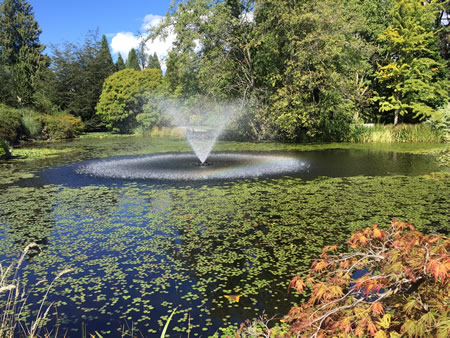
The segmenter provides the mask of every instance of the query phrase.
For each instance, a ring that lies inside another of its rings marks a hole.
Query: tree
[[[113,74],[107,78],[103,86],[103,90],[96,108],[98,114],[106,124],[109,129],[115,132],[126,133],[131,133],[137,125],[136,119],[140,114],[144,114],[146,109],[151,110],[151,115],[153,115],[153,107],[148,106],[148,102],[152,95],[157,94],[158,89],[162,82],[162,75],[160,71],[155,69],[147,69],[140,71],[128,68]],[[146,116],[140,115],[139,120],[143,121],[150,127],[155,121],[153,117],[147,120]]]
[[[148,67],[148,63],[147,50],[146,43],[145,39],[141,39],[137,51],[136,49],[136,53],[138,60],[138,62],[140,66],[140,69],[145,69],[150,67]]]
[[[391,10],[392,24],[380,35],[379,39],[383,44],[383,48],[387,57],[383,63],[379,65],[376,76],[382,87],[376,99],[379,103],[380,111],[393,116],[393,124],[398,125],[400,115],[412,119],[422,119],[435,114],[435,109],[449,100],[448,92],[450,87],[446,76],[448,71],[440,55],[438,47],[438,38],[435,28],[435,22],[438,11],[438,3],[434,0],[427,2],[412,0],[393,0],[393,5]]]
[[[126,68],[134,69],[139,71],[140,70],[141,70],[136,50],[133,47],[129,52],[127,62],[126,64]]]
[[[321,257],[313,262],[309,271],[294,276],[289,286],[301,293],[309,292],[308,300],[291,309],[283,321],[291,324],[290,330],[293,335],[309,337],[348,336],[365,337],[369,336],[382,337],[449,337],[450,327],[448,320],[449,304],[450,260],[449,256],[450,238],[436,234],[423,235],[410,224],[394,220],[389,230],[385,231],[376,225],[354,233],[348,242],[351,251],[335,255],[331,252],[337,250],[337,246],[328,246],[323,249]]]
[[[115,67],[110,52],[107,40],[105,35],[103,35],[99,48],[94,49],[94,58],[90,60],[87,64],[85,75],[85,82],[86,94],[88,98],[88,109],[82,117],[85,122],[85,126],[87,130],[96,130],[102,127],[100,122],[96,117],[95,108],[101,94],[104,81],[107,78],[115,72]]]
[[[108,43],[105,34],[102,37],[100,49],[96,55],[95,60],[95,66],[99,72],[104,74],[99,74],[103,81],[112,74],[115,70],[115,66],[112,59]]]
[[[125,69],[126,67],[125,63],[120,53],[119,52],[118,58],[116,62],[115,68],[116,66],[116,71],[119,71]]]
[[[42,54],[45,46],[40,43],[39,38],[41,31],[37,22],[35,21],[32,7],[26,0],[4,0],[0,6],[0,76],[2,80],[0,93],[3,97],[0,97],[1,102],[18,105],[31,105],[33,101],[34,87],[34,82],[36,74],[49,66],[49,59]]]
[[[77,45],[67,42],[61,46],[53,46],[52,69],[55,76],[54,103],[62,110],[66,111],[71,114],[81,117],[84,122],[87,129],[95,130],[102,127],[96,119],[95,108],[101,94],[103,83],[107,77],[111,75],[115,70],[105,35],[99,40],[97,31],[90,31],[86,36],[85,40],[82,45]]]
[[[161,70],[161,66],[157,55],[156,52],[152,55],[149,55],[148,68]]]
[[[368,102],[368,97],[364,95],[371,69],[368,61],[373,51],[372,47],[359,33],[365,25],[365,19],[356,3],[351,1],[323,1],[319,3],[312,1],[295,2],[269,0],[254,14],[257,25],[258,61],[254,70],[261,75],[266,68],[266,75],[262,78],[268,91],[266,117],[272,126],[271,134],[275,133],[280,138],[295,140],[307,138],[319,138],[327,140],[340,140],[348,134],[350,124],[364,102]]]

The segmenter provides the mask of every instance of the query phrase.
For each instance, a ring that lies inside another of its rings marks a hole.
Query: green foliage
[[[0,159],[7,159],[11,157],[10,146],[8,142],[3,140],[0,140]]]
[[[104,84],[103,89],[97,108],[97,113],[102,119],[110,130],[122,133],[131,133],[137,126],[137,119],[146,127],[150,128],[159,120],[155,108],[150,101],[157,95],[158,88],[162,82],[162,76],[160,71],[155,69],[146,69],[142,71],[137,71],[133,69],[125,69],[114,74],[107,78]]]
[[[272,34],[283,34],[286,43],[280,51],[285,51],[282,73],[273,73],[271,79],[274,92],[271,98],[272,105],[268,111],[270,118],[282,137],[294,140],[303,137],[316,137],[328,140],[340,140],[347,134],[351,120],[360,110],[359,106],[365,106],[367,87],[366,79],[371,70],[367,61],[372,52],[370,46],[359,36],[355,34],[364,24],[364,18],[351,3],[323,1],[312,6],[308,1],[289,11],[289,2],[273,2],[272,6],[279,9],[279,15],[266,22],[266,29],[277,21],[282,22],[283,32],[272,31]]]
[[[136,50],[133,47],[129,52],[126,64],[126,68],[133,69],[139,71],[141,70],[141,68],[139,64],[139,61]]]
[[[32,8],[28,1],[24,0],[4,0],[0,5],[0,77],[2,81],[0,84],[0,102],[16,106],[32,104],[34,91],[34,80],[36,73],[48,66],[48,59],[42,53],[45,47],[40,43],[39,38],[41,31],[38,24],[35,20]]]
[[[22,115],[20,110],[12,107],[7,106],[3,104],[0,104],[0,139],[9,141],[14,142],[18,140],[22,134],[21,115]]]
[[[126,68],[124,61],[120,53],[119,52],[118,58],[115,65],[116,69],[116,71],[120,71]]]
[[[387,56],[384,62],[379,65],[376,77],[383,87],[375,98],[379,102],[380,112],[393,116],[393,124],[397,125],[400,116],[419,119],[434,115],[438,107],[449,100],[448,94],[450,85],[446,76],[448,71],[439,53],[437,41],[438,37],[434,26],[440,2],[433,0],[425,3],[415,0],[394,0],[391,10],[392,24],[378,37],[383,46],[383,51]]]
[[[435,114],[430,118],[425,122],[430,125],[433,130],[442,134],[442,138],[444,142],[450,141],[450,101],[447,104],[437,110],[436,114]]]
[[[43,136],[52,139],[64,139],[76,137],[78,135],[83,131],[83,124],[80,118],[76,117],[67,114],[51,115],[47,115],[43,114],[38,116],[37,120],[42,124],[42,132]]]
[[[52,68],[54,73],[54,78],[48,88],[53,102],[60,110],[81,118],[89,126],[93,129],[100,127],[95,120],[95,108],[101,93],[104,80],[114,72],[115,68],[111,58],[109,48],[104,35],[100,41],[98,37],[98,32],[88,32],[83,45],[76,45],[72,43],[66,43],[59,47],[53,46]]]
[[[295,140],[314,137],[329,140],[340,140],[348,133],[350,122],[354,116],[361,115],[370,102],[369,77],[372,71],[368,61],[375,49],[366,40],[380,30],[383,6],[371,1],[326,1],[319,4],[309,1],[298,3],[287,1],[220,1],[194,0],[186,2],[175,2],[165,22],[152,32],[154,36],[167,34],[169,29],[176,33],[177,40],[168,58],[166,76],[170,92],[175,96],[194,98],[200,94],[210,97],[217,101],[239,98],[247,107],[236,123],[232,134],[260,139],[277,138]],[[380,14],[367,26],[365,20],[367,14],[364,10],[367,2],[372,3],[371,12]]]
[[[157,55],[156,52],[154,54],[149,56],[149,59],[147,68],[157,69],[161,71],[161,66]]]

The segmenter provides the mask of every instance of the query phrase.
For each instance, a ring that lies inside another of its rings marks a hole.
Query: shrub
[[[6,140],[10,142],[14,142],[18,140],[23,133],[22,129],[21,118],[21,114],[20,110],[7,106],[3,104],[0,104],[0,139]]]
[[[0,159],[6,159],[10,158],[11,154],[8,141],[0,140]]]
[[[49,138],[54,139],[62,139],[71,138],[76,136],[80,134],[83,130],[83,124],[80,118],[69,115],[40,115],[38,119],[43,125],[43,134]]]
[[[442,142],[446,142],[450,141],[450,101],[445,105],[437,110],[436,114],[425,122],[430,125],[432,129],[440,133],[442,137]]]
[[[450,337],[449,306],[450,259],[448,253],[450,249],[450,238],[436,234],[423,235],[410,224],[394,220],[389,230],[385,231],[374,225],[352,235],[348,243],[352,251],[331,256],[330,252],[337,250],[337,246],[328,246],[323,249],[321,258],[313,262],[310,270],[296,276],[291,280],[289,288],[295,288],[300,294],[309,289],[309,300],[291,309],[283,321],[291,324],[290,329],[291,333],[306,337],[351,336],[400,337],[404,335],[418,337]]]

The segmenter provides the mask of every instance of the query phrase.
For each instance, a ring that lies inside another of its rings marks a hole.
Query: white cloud
[[[133,35],[133,33],[127,32],[118,33],[112,38],[111,43],[112,53],[115,55],[121,54],[124,60],[126,60],[128,56],[129,51],[133,48],[137,48],[139,45],[139,38]]]
[[[144,17],[143,23],[141,27],[142,30],[145,31],[149,29],[151,27],[153,27],[161,23],[164,18],[163,16],[157,15],[149,14]]]
[[[126,61],[129,51],[133,48],[137,49],[143,37],[139,37],[130,32],[122,32],[115,34],[111,41],[112,55],[117,56],[119,52]],[[165,73],[166,67],[166,60],[170,49],[175,39],[175,34],[169,32],[168,36],[164,40],[160,39],[150,40],[146,42],[146,51],[148,55],[156,53],[159,59],[163,73]],[[162,16],[149,14],[144,17],[141,27],[141,30],[145,32],[151,27],[158,25],[165,18]]]

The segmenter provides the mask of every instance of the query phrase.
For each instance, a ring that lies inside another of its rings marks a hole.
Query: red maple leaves
[[[391,226],[388,230],[381,229],[375,224],[363,230],[357,231],[349,238],[348,245],[352,250],[348,253],[330,255],[330,252],[337,250],[337,246],[328,246],[323,249],[320,259],[313,261],[311,269],[293,278],[288,286],[301,293],[308,289],[311,293],[308,301],[292,308],[283,321],[291,324],[291,332],[301,336],[332,336],[342,334],[360,337],[369,335],[378,337],[407,335],[450,336],[450,326],[445,323],[449,308],[450,257],[450,239],[444,236],[435,234],[425,235],[419,232],[410,223],[393,220]],[[360,276],[355,277],[355,272],[359,272]]]

